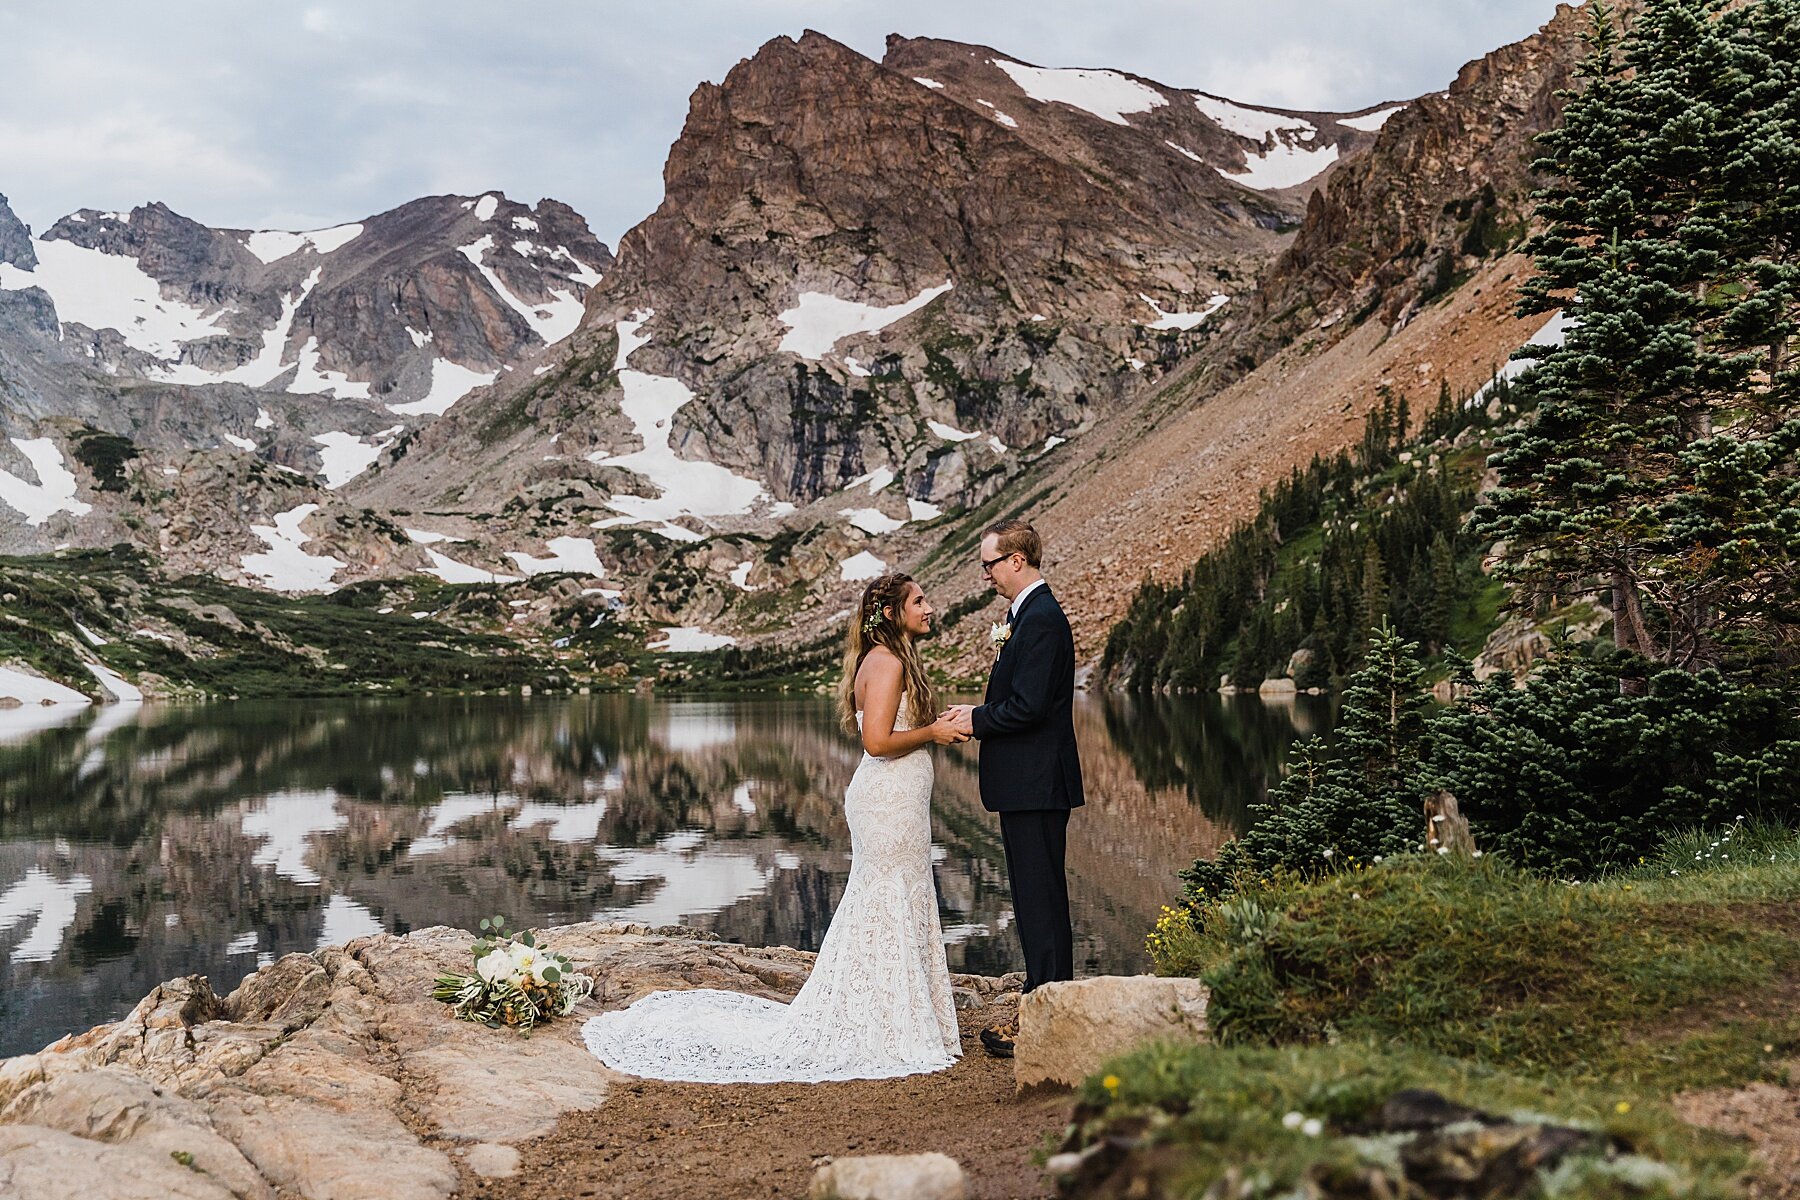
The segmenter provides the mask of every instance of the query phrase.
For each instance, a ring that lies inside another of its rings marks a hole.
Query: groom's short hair
[[[995,535],[997,551],[1002,555],[1022,553],[1029,566],[1035,569],[1041,567],[1042,551],[1042,539],[1032,525],[1025,521],[1017,519],[1007,519],[999,522],[989,527],[983,535]]]

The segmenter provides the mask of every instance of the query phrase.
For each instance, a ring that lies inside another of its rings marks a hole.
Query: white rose
[[[482,980],[490,985],[496,984],[512,973],[512,962],[504,947],[497,947],[486,954],[476,962],[476,973]]]

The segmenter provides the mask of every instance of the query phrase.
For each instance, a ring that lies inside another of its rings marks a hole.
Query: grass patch
[[[1800,985],[1800,842],[1790,832],[1763,833],[1752,864],[1688,859],[1690,871],[1661,863],[1578,886],[1529,874],[1490,859],[1472,862],[1408,859],[1347,869],[1313,880],[1280,879],[1227,901],[1166,918],[1149,942],[1161,972],[1197,975],[1213,988],[1211,1019],[1224,1039],[1251,1044],[1316,1043],[1343,1038],[1404,1045],[1521,1072],[1584,1081],[1622,1081],[1664,1092],[1760,1077],[1800,1050],[1800,1024],[1792,1003]]]
[[[1322,1048],[1284,1048],[1147,1045],[1110,1065],[1107,1074],[1084,1085],[1075,1115],[1077,1143],[1130,1149],[1130,1159],[1099,1186],[1076,1194],[1116,1196],[1397,1196],[1422,1194],[1400,1180],[1401,1138],[1367,1131],[1381,1104],[1405,1088],[1430,1088],[1453,1102],[1526,1125],[1550,1123],[1591,1132],[1605,1151],[1573,1155],[1554,1172],[1558,1194],[1595,1198],[1637,1196],[1734,1197],[1746,1157],[1738,1144],[1679,1122],[1665,1105],[1606,1086],[1560,1086],[1444,1056],[1365,1041],[1350,1041]],[[1541,1195],[1550,1188],[1503,1193]]]
[[[1219,1045],[1145,1043],[1084,1082],[1060,1159],[1065,1195],[1258,1198],[1424,1196],[1741,1197],[1749,1164],[1746,1144],[1683,1123],[1668,1103],[1675,1092],[1781,1078],[1800,1047],[1800,833],[1740,820],[1727,830],[1683,835],[1632,868],[1579,886],[1533,875],[1494,861],[1408,856],[1249,886],[1230,899],[1166,910],[1147,942],[1161,974],[1194,974],[1211,987],[1208,1015]],[[1424,1092],[1440,1095],[1435,1126],[1396,1122],[1393,1106]],[[1514,1154],[1511,1146],[1554,1146],[1555,1155]]]

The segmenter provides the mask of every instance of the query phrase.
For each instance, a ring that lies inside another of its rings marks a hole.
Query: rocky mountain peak
[[[27,270],[35,268],[37,261],[32,245],[30,229],[13,213],[5,196],[0,194],[0,264],[8,264]]]

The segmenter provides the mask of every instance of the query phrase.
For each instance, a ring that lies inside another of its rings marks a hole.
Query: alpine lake
[[[591,920],[699,927],[738,943],[817,949],[847,878],[851,849],[841,798],[861,755],[825,697],[758,695],[715,700],[598,694],[566,697],[491,696],[372,701],[308,700],[0,712],[0,1057],[36,1050],[59,1036],[121,1017],[160,980],[200,973],[222,994],[262,963],[369,933],[448,925],[473,930],[482,917],[503,913],[515,929]],[[1216,850],[1279,775],[1294,740],[1328,729],[1335,702],[1324,697],[1080,696],[1075,713],[1089,803],[1071,818],[1068,860],[1079,974],[1145,971],[1144,935],[1181,886],[1176,872]],[[933,859],[951,970],[996,974],[1020,967],[996,818],[980,806],[974,744],[936,750]]]

